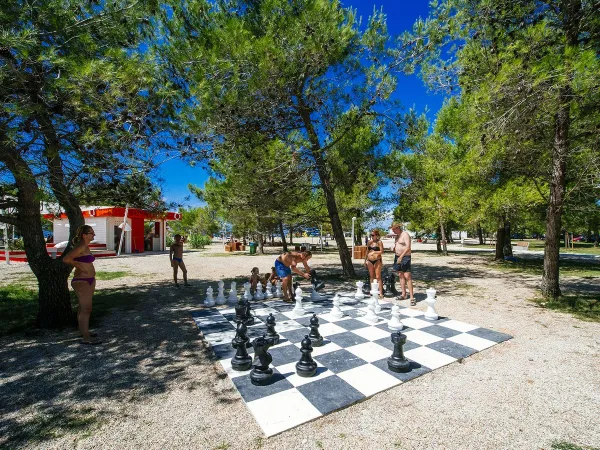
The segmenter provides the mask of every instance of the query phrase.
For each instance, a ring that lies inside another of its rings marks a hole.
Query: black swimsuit
[[[368,245],[368,250],[373,251],[381,251],[381,250],[379,246],[373,246],[375,247],[369,246]],[[366,260],[368,261],[375,266],[377,262],[381,261],[381,258],[379,258],[373,261],[368,259]]]

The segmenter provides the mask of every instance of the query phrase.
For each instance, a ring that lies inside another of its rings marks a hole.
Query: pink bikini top
[[[74,261],[86,263],[92,263],[95,261],[95,257],[91,254],[87,255],[84,255],[74,258]]]

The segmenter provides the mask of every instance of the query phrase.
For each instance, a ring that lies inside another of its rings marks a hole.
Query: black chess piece
[[[370,278],[369,274],[367,274],[363,286],[363,293],[366,295],[370,295],[371,288],[370,283]]]
[[[278,333],[275,331],[275,327],[276,323],[275,318],[272,313],[267,317],[266,321],[267,331],[266,337],[273,340],[273,344],[275,345],[279,344],[280,337]]]
[[[238,322],[236,337],[238,340],[238,344],[233,347],[236,348],[236,353],[231,360],[231,365],[233,370],[240,371],[245,371],[250,369],[252,365],[252,358],[249,356],[246,348],[249,340],[246,335],[247,327],[243,322]]]
[[[408,359],[406,359],[403,353],[403,345],[406,343],[407,337],[399,331],[391,334],[391,340],[394,345],[394,348],[392,356],[388,358],[388,367],[391,371],[396,372],[402,372],[402,373],[410,371],[410,363]]]
[[[273,374],[273,369],[269,367],[269,366],[272,361],[272,357],[268,350],[273,344],[272,339],[268,339],[265,336],[261,337],[255,338],[252,344],[255,353],[254,360],[252,364],[253,367],[250,373],[250,378],[253,385],[264,385],[268,383]]]
[[[323,342],[323,337],[320,335],[318,330],[319,326],[319,322],[315,313],[310,320],[310,332],[308,336],[310,338],[311,342],[314,347],[322,346]]]
[[[251,346],[246,334],[247,328],[243,321],[239,320],[237,323],[236,334],[231,343],[232,347],[237,349],[238,345],[242,343],[247,347]]]
[[[315,375],[317,367],[316,363],[311,356],[313,349],[311,344],[311,340],[307,334],[302,341],[300,350],[302,354],[301,359],[297,362],[296,367],[296,372],[299,376],[304,377],[311,377]]]
[[[384,292],[384,296],[388,298],[396,297],[399,294],[395,286],[395,275],[391,272],[389,272],[384,278],[384,284],[385,288]]]
[[[310,274],[311,278],[311,282],[315,291],[319,291],[323,289],[325,287],[325,283],[320,279],[318,277],[316,273],[315,269],[311,269]]]
[[[240,321],[247,325],[254,325],[254,317],[252,316],[250,302],[242,297],[238,302],[236,306],[234,307],[236,315],[234,320],[237,322]]]

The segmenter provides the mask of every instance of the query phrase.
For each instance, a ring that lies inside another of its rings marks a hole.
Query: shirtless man
[[[416,306],[416,302],[414,298],[413,287],[411,272],[411,238],[407,231],[402,231],[402,224],[398,222],[394,222],[391,227],[392,231],[396,236],[394,245],[392,248],[395,254],[394,264],[393,268],[398,271],[401,285],[401,298],[402,300],[406,299],[406,283],[408,286],[411,306]]]
[[[304,251],[302,252],[287,252],[280,255],[275,261],[275,269],[277,274],[282,280],[282,289],[284,297],[284,301],[291,302],[294,295],[292,283],[292,271],[306,279],[310,279],[310,268],[307,263],[312,256],[311,251]],[[303,263],[306,273],[297,268],[297,263]]]
[[[180,287],[179,286],[177,279],[178,268],[181,268],[183,275],[184,282],[184,286],[191,286],[187,281],[187,270],[183,261],[183,244],[181,241],[181,235],[177,234],[174,236],[175,242],[171,246],[169,256],[172,268],[173,268],[173,276],[174,282],[176,287]]]

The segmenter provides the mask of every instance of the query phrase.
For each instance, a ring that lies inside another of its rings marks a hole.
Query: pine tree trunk
[[[504,256],[512,257],[513,256],[511,239],[511,226],[509,221],[505,221],[504,224],[504,233],[503,252]]]
[[[482,245],[484,244],[483,237],[483,231],[480,225],[478,223],[477,230],[479,240],[479,244]]]
[[[447,248],[447,244],[445,228],[443,223],[440,223],[441,239],[441,243],[442,247],[441,249],[444,256],[447,256],[448,254]]]
[[[75,318],[71,307],[70,296],[68,281],[70,270],[65,268],[66,265],[60,260],[46,260],[45,263],[40,264],[41,269],[38,275],[39,289],[39,308],[36,321],[37,325],[43,328],[52,328],[76,325]]]
[[[556,298],[561,295],[559,283],[559,244],[566,180],[566,158],[568,150],[568,140],[570,123],[569,112],[569,104],[570,90],[567,86],[560,93],[561,106],[557,112],[556,119],[554,142],[552,156],[552,172],[550,188],[550,197],[547,210],[546,225],[546,235],[544,257],[544,264],[541,287],[542,294],[546,297]]]
[[[288,250],[287,243],[284,232],[283,224],[281,220],[279,222],[279,228],[282,239],[283,252],[287,252]]]
[[[293,228],[290,224],[289,231],[290,229],[290,245],[293,245]]]
[[[505,235],[505,231],[504,227],[499,227],[497,230],[496,240],[495,253],[495,260],[503,260],[504,258],[504,251],[503,251]]]

